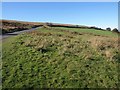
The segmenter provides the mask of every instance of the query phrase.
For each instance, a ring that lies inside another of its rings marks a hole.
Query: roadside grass
[[[3,75],[2,80],[3,84],[3,88],[32,88],[30,87],[37,88],[114,88],[118,87],[118,61],[120,58],[118,50],[118,38],[116,37],[110,37],[98,36],[91,34],[85,34],[79,31],[80,32],[75,32],[76,30],[72,29],[74,30],[67,31],[63,29],[50,28],[50,29],[45,28],[41,28],[36,31],[34,31],[26,33],[13,37],[6,39],[3,43],[3,52],[2,63],[3,61],[2,68],[2,73]]]

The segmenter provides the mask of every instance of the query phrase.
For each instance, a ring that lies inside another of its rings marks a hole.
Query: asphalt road
[[[27,32],[33,31],[39,28],[42,28],[40,27],[36,27],[38,28],[33,28],[28,30],[24,30],[11,33],[3,34],[5,35],[0,35],[0,40],[2,40],[6,38],[18,35],[22,33]]]

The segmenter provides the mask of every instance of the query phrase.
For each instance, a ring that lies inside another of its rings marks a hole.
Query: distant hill
[[[0,22],[2,22],[1,26],[0,27],[1,29],[2,27],[2,32],[3,34],[11,32],[19,31],[27,29],[34,28],[39,26],[43,26],[46,25],[52,27],[64,27],[73,28],[77,28],[92,29],[103,30],[105,30],[94,26],[90,27],[82,25],[78,25],[68,24],[55,23],[43,22],[30,22],[24,21],[10,20],[0,20]]]
[[[2,21],[1,29],[2,27],[2,33],[4,34],[5,33],[17,31],[28,29],[40,26],[41,24],[42,26],[42,23],[32,22],[19,21],[13,20],[0,20],[1,23]]]

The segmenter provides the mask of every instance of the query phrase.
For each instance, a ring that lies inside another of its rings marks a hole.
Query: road
[[[40,27],[36,27],[38,28],[33,28],[28,30],[24,30],[11,33],[3,34],[5,35],[0,35],[0,40],[2,40],[9,37],[18,35],[22,33],[27,32],[33,31],[39,28],[42,28]]]

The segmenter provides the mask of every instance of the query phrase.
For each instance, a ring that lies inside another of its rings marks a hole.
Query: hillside
[[[89,29],[103,30],[105,30],[94,26],[88,27],[89,26],[79,25],[67,24],[55,23],[51,23],[45,22],[47,23],[43,22],[28,22],[24,21],[10,20],[0,20],[1,24],[0,27],[2,30],[2,34],[3,34],[19,31],[29,29],[41,26],[45,26],[56,27],[61,27],[74,28]]]
[[[44,27],[34,31],[30,32],[6,39],[3,43],[3,53],[2,62],[3,60],[2,69],[2,76],[3,88],[117,88],[118,86],[118,64],[120,57],[120,53],[118,50],[118,35],[119,34],[108,31],[104,31],[93,29],[70,28],[65,27]]]
[[[3,34],[12,32],[24,30],[37,27],[40,26],[44,25],[42,24],[44,23],[32,22],[19,21],[13,20],[1,20],[0,22],[2,22],[1,29],[2,27],[2,32]]]

